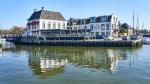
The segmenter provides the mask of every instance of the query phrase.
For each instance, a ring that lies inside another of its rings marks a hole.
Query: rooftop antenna
[[[34,11],[35,13],[37,9],[34,9]]]
[[[41,7],[42,10],[44,10],[44,7]]]

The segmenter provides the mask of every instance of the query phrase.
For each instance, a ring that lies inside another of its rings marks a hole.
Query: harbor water
[[[36,46],[18,45],[14,45],[10,43],[4,45],[3,46],[0,50],[0,84],[150,84],[150,49],[150,45],[143,45],[142,47],[136,48],[110,48],[90,47],[66,47],[60,46],[62,47],[56,46]]]

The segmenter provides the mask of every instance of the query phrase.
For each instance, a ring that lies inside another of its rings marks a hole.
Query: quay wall
[[[131,41],[123,40],[119,41],[103,40],[80,40],[82,39],[78,40],[45,40],[47,41],[43,40],[39,40],[39,38],[29,37],[23,37],[21,38],[15,38],[15,40],[9,39],[5,39],[8,41],[14,42],[16,44],[31,45],[39,45],[54,46],[83,46],[87,47],[85,46],[89,47],[87,46],[96,47],[137,47],[142,46],[143,42],[142,39],[135,40]]]

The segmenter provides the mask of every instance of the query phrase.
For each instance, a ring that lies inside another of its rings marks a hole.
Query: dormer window
[[[96,21],[96,17],[91,17],[90,20],[91,23],[95,23]]]
[[[106,16],[102,16],[101,18],[101,22],[107,22],[108,17]]]

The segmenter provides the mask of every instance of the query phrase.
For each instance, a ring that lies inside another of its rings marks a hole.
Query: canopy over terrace
[[[67,30],[63,29],[65,30],[61,29],[54,29],[48,30],[50,29],[44,30],[46,29],[42,30],[35,30],[31,32],[35,33],[39,33],[40,31],[41,35],[47,36],[57,34],[62,35],[66,34],[65,35],[69,34],[67,35],[74,34],[80,34],[84,35],[86,33],[90,33],[91,30],[89,29],[75,30]]]

